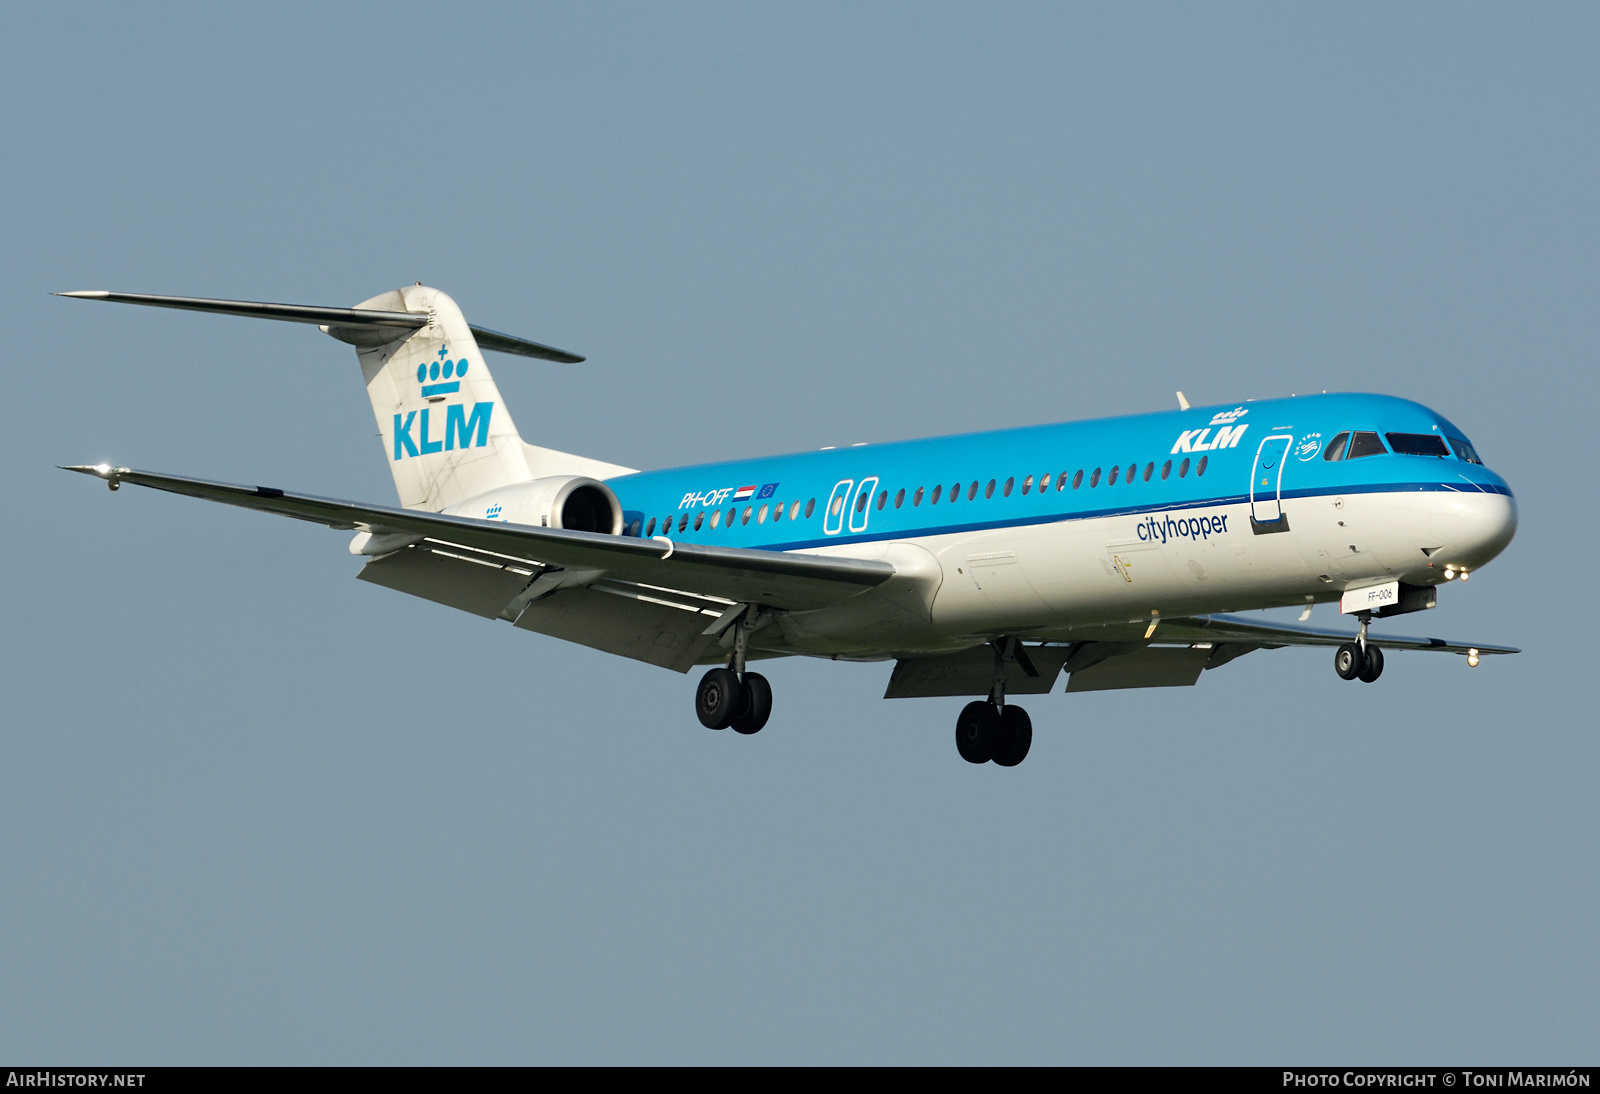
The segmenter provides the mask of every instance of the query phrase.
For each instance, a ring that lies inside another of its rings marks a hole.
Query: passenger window
[[[705,514],[703,510],[695,514],[694,524],[694,528],[697,532],[701,530],[703,526],[705,518]]]
[[[1155,466],[1153,461],[1147,464],[1143,474],[1143,480],[1147,482],[1152,478]]]
[[[1101,476],[1101,469],[1097,467],[1091,474],[1089,480],[1089,484],[1091,488],[1096,488]]]
[[[930,504],[935,505],[939,502],[942,492],[942,485],[936,485],[930,498]]]
[[[650,517],[645,529],[645,534],[646,538],[653,536],[657,522],[655,517]]]
[[[924,489],[919,486],[913,496],[913,507],[919,507],[924,495]]]
[[[1346,458],[1351,460],[1379,454],[1386,454],[1386,450],[1376,432],[1355,432],[1352,437],[1350,448]]]
[[[729,527],[733,526],[736,520],[737,514],[737,507],[732,507],[728,512],[726,518],[726,522]]]
[[[970,486],[967,495],[967,500],[971,501],[975,499],[978,490],[980,485],[976,480]]]
[[[1179,466],[1179,478],[1181,479],[1185,477],[1189,468],[1190,464],[1189,458],[1185,457],[1181,462]]]
[[[764,524],[769,513],[769,508],[767,505],[763,505],[758,512],[756,518],[758,524]]]
[[[902,488],[897,491],[895,499],[895,508],[897,509],[901,508],[905,499],[905,490]]]
[[[1385,434],[1391,450],[1398,454],[1432,456],[1443,458],[1450,454],[1442,438],[1435,434],[1422,434],[1390,432]]]
[[[1022,486],[1022,494],[1027,495],[1030,491],[1034,480],[1033,476],[1030,474],[1025,477]]]
[[[720,526],[723,514],[720,509],[712,514],[710,525],[713,530]]]
[[[1012,492],[1014,484],[1014,478],[1008,478],[1005,483],[1002,489],[1003,497],[1009,497]]]
[[[835,496],[830,504],[829,511],[830,517],[837,517],[842,510],[844,502],[844,495],[840,494]]]
[[[888,492],[885,490],[879,494],[876,504],[876,509],[881,512],[885,507],[888,497]]]
[[[1072,479],[1072,486],[1075,491],[1080,488],[1084,473],[1080,468],[1075,474]],[[1066,473],[1062,472],[1062,477],[1065,478]]]
[[[752,514],[753,508],[752,506],[746,506],[743,511],[741,518],[741,524],[747,525],[748,524]]]
[[[798,518],[800,511],[801,503],[797,500],[790,504],[789,519],[792,522]],[[809,516],[810,509],[809,504],[806,511]]]
[[[1107,479],[1108,486],[1117,484],[1121,471],[1120,465],[1115,465],[1111,470]]]
[[[815,503],[815,499],[808,499],[805,508],[805,517],[809,519],[813,514]]]
[[[1348,444],[1350,434],[1348,430],[1336,435],[1325,450],[1323,456],[1324,460],[1330,462],[1339,462],[1345,458],[1345,450]]]
[[[1450,437],[1449,442],[1454,449],[1458,458],[1468,463],[1482,465],[1482,461],[1471,443],[1464,438],[1456,437]]]
[[[776,503],[773,508],[772,513],[772,519],[775,523],[783,519],[785,508],[785,503]]]
[[[858,494],[857,502],[854,508],[857,515],[864,513],[867,504],[870,499],[870,496],[863,491]]]
[[[986,500],[991,499],[995,490],[996,480],[991,479],[988,482],[984,492]]]
[[[1209,456],[1202,456],[1196,466],[1196,471],[1197,477],[1201,476],[1206,472]]]
[[[1161,478],[1163,481],[1167,480],[1170,475],[1172,468],[1172,462],[1169,458],[1164,464],[1161,470]]]
[[[689,518],[688,514],[686,513],[682,515],[679,521],[678,528],[679,533],[684,533],[687,529]]]
[[[1045,473],[1040,476],[1039,481],[1039,492],[1043,493],[1048,491],[1051,479],[1049,474]],[[1066,478],[1063,473],[1063,480]]]
[[[961,485],[959,482],[952,486],[948,500],[953,503],[958,500],[961,492]]]

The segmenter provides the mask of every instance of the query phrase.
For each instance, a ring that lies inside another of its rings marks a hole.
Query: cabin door
[[[824,513],[824,522],[823,529],[825,535],[837,535],[842,531],[846,517],[845,510],[851,499],[851,491],[855,484],[853,478],[839,481],[833,490]]]
[[[1284,468],[1293,438],[1292,434],[1274,434],[1262,439],[1255,457],[1250,485],[1251,525],[1255,535],[1289,531],[1289,524],[1281,506],[1282,480]]]

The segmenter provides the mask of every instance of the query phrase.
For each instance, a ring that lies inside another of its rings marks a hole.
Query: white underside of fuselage
[[[1090,518],[814,549],[819,553],[881,559],[894,563],[899,576],[884,586],[825,609],[780,615],[752,638],[752,646],[766,651],[870,659],[967,647],[999,635],[1061,640],[1106,624],[1144,624],[1157,618],[1337,601],[1345,590],[1396,579],[1416,585],[1440,584],[1451,573],[1471,572],[1504,549],[1516,527],[1515,502],[1505,494],[1435,490],[1337,494],[1284,500],[1288,531],[1255,533],[1249,503],[1206,505],[1153,513]]]

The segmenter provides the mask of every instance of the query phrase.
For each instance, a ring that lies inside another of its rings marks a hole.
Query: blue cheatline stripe
[[[459,391],[460,384],[457,380],[452,382],[423,385],[420,393],[425,397],[455,393]]]
[[[891,541],[1019,527],[1024,527],[1110,517],[1145,515],[1250,503],[1247,493],[1177,503],[1137,505],[986,521],[841,535],[773,544],[728,544],[756,550],[785,551],[833,545]],[[1351,488],[1286,491],[1281,495],[1284,500],[1345,496],[1367,493],[1417,492],[1486,493],[1512,496],[1508,488],[1463,481],[1463,485],[1444,483],[1413,483],[1369,484]],[[688,542],[709,543],[713,541],[702,539]]]

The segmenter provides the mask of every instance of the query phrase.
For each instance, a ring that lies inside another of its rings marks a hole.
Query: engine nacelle
[[[611,489],[601,481],[583,476],[551,476],[491,490],[445,509],[445,514],[481,519],[506,521],[519,524],[620,535],[623,527],[623,512],[619,501]]]

